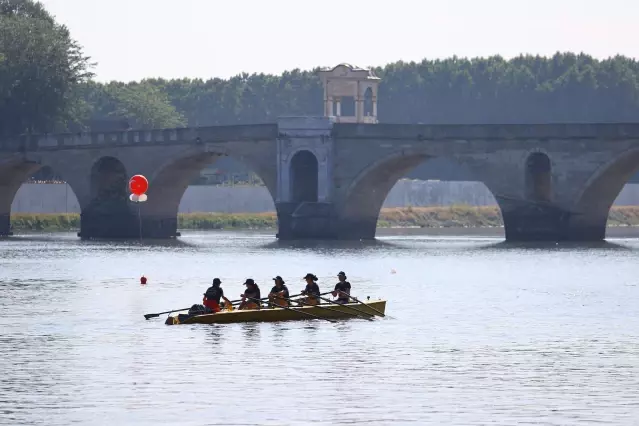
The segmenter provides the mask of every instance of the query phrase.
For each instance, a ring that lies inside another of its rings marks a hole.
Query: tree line
[[[283,115],[323,115],[323,89],[316,70],[294,70],[277,75],[243,73],[229,79],[147,79],[137,82],[96,82],[91,71],[92,65],[64,26],[58,25],[41,4],[32,0],[0,0],[0,137],[10,137],[29,132],[35,133],[88,130],[138,129],[260,123],[273,122]],[[558,53],[550,57],[523,55],[508,60],[500,56],[470,59],[454,57],[442,60],[424,60],[420,62],[397,62],[373,69],[381,79],[378,98],[379,122],[436,124],[471,123],[627,122],[637,121],[639,117],[639,62],[621,55],[600,61],[584,53]]]

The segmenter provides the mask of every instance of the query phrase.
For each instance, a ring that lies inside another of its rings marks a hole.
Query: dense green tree
[[[88,83],[83,91],[84,100],[90,107],[90,120],[96,121],[115,120],[125,120],[130,128],[148,129],[157,128],[171,128],[184,126],[186,122],[184,118],[169,101],[167,93],[157,86],[144,82],[126,85],[121,83],[114,82],[104,85],[97,84],[93,82]]]
[[[89,58],[84,56],[80,47],[71,37],[66,27],[58,24],[39,2],[28,0],[0,0],[0,85],[0,136],[9,137],[26,132],[42,132],[64,130],[67,126],[84,118],[85,108],[78,95],[78,85],[91,76]]]
[[[562,122],[609,122],[636,121],[639,117],[639,62],[620,56],[603,60],[597,60],[585,54],[558,53],[550,57],[523,55],[509,60],[496,56],[485,58],[463,59],[455,57],[443,60],[392,63],[374,70],[382,78],[378,100],[379,122],[410,123],[539,123]],[[171,103],[185,118],[188,125],[197,126],[272,122],[283,115],[322,115],[322,87],[315,69],[310,71],[293,70],[278,76],[259,74],[242,74],[227,80],[177,79],[173,80],[153,79],[143,82],[166,93]]]

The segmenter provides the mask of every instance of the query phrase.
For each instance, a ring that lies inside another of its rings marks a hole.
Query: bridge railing
[[[25,135],[12,140],[5,140],[0,142],[0,150],[12,152],[29,151],[44,149],[69,148],[88,146],[138,145],[151,144],[221,142],[240,140],[252,140],[275,139],[277,135],[277,124],[257,124],[255,125],[236,125],[164,129],[115,131]]]

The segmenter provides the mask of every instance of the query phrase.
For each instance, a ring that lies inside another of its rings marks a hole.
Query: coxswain
[[[301,291],[301,294],[308,296],[304,299],[300,299],[301,302],[308,305],[316,305],[320,303],[319,297],[320,295],[320,291],[319,287],[316,282],[319,279],[314,275],[309,273],[303,278],[307,284],[304,290]]]
[[[245,291],[241,296],[242,300],[237,310],[260,309],[261,302],[256,302],[261,300],[261,295],[260,290],[258,286],[254,281],[254,280],[249,278],[244,283],[247,287]]]
[[[290,298],[288,289],[284,281],[281,276],[276,276],[273,280],[275,281],[275,285],[271,290],[268,296],[270,303],[280,306],[288,307],[290,303],[286,299]]]
[[[345,279],[347,278],[344,272],[340,271],[337,276],[339,280],[334,289],[332,293],[333,297],[337,297],[334,303],[344,304],[349,302],[349,297],[351,289],[351,284]]]
[[[220,286],[222,281],[218,278],[215,278],[211,287],[208,288],[204,294],[203,305],[209,308],[215,312],[219,312],[221,309],[219,304],[222,297],[227,305],[231,305],[231,303],[224,295],[222,288]]]

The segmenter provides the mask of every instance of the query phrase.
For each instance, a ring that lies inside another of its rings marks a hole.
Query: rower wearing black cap
[[[204,294],[203,305],[209,308],[215,312],[219,312],[221,309],[219,304],[222,297],[226,303],[230,305],[231,303],[224,295],[222,288],[220,286],[222,281],[218,278],[215,278],[211,287],[208,288]]]
[[[276,276],[273,280],[275,281],[275,285],[271,290],[268,296],[271,303],[281,306],[288,307],[290,303],[286,299],[290,298],[288,289],[284,281],[281,276]]]
[[[309,273],[302,279],[306,280],[307,284],[304,290],[302,290],[300,294],[307,295],[307,297],[301,300],[304,304],[311,305],[316,305],[320,303],[320,301],[318,298],[320,295],[320,291],[319,287],[316,282],[319,279],[313,274]]]
[[[239,306],[238,305],[238,310],[247,309],[260,309],[261,302],[259,303],[255,301],[260,301],[261,297],[260,290],[258,286],[254,281],[254,280],[249,278],[244,283],[247,287],[244,293],[241,294],[242,300]],[[255,299],[256,300],[251,300],[247,298]]]
[[[351,284],[346,280],[346,274],[341,271],[337,274],[339,281],[336,285],[334,290],[331,294],[337,298],[335,302],[340,304],[349,303],[349,299],[348,295],[350,295],[351,288]]]

